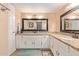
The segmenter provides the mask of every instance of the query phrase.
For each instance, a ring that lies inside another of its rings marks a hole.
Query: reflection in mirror
[[[70,10],[61,16],[61,24],[60,22],[61,26],[61,29],[59,30],[64,31],[68,31],[72,32],[70,31],[76,32],[74,31],[78,32],[79,30],[79,6],[76,7]]]
[[[79,30],[79,19],[65,19],[64,24],[65,26],[65,30]]]

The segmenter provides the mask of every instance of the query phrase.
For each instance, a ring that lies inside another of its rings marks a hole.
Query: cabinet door
[[[54,49],[54,47],[53,49],[54,45],[54,38],[51,36],[49,36],[49,40],[51,40],[49,42],[50,48],[53,53]]]
[[[41,48],[41,36],[35,36],[35,48]]]
[[[60,52],[63,56],[68,56],[69,54],[69,46],[65,44],[62,42],[60,42],[59,44],[60,48],[59,46]]]
[[[16,44],[15,44],[17,49],[20,48],[21,48],[21,39],[22,39],[20,35],[16,35]]]
[[[64,56],[68,56],[69,52],[69,48],[68,45],[67,45],[62,42],[58,40],[54,40],[58,43],[55,44],[57,44],[55,50],[57,50],[57,55]]]
[[[53,49],[54,47],[54,52],[53,52],[55,56],[57,56],[59,52],[58,51],[58,44],[59,44],[57,39],[54,38],[54,45]]]
[[[16,50],[15,45],[15,8],[12,4],[8,4],[7,7],[11,10],[9,11],[8,12],[8,39],[9,37],[8,42],[9,40],[8,45],[10,55],[13,51],[15,51]]]
[[[48,36],[42,36],[41,42],[42,46],[42,48],[49,48],[49,41]]]
[[[26,41],[25,39],[18,36],[16,40],[16,47],[17,49],[22,48],[26,48],[27,39]]]
[[[26,48],[27,41],[28,40],[24,39],[19,40],[21,41],[20,44],[20,48]]]
[[[27,48],[34,48],[35,43],[34,42],[34,37],[32,36],[23,36],[23,40],[24,42],[23,43],[26,49]]]

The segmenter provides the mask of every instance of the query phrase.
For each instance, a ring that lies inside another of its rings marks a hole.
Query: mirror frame
[[[25,18],[22,18],[22,26],[21,33],[24,31],[48,31],[48,19],[43,19],[45,18],[41,19],[33,18],[29,19]],[[47,25],[46,30],[41,30],[43,29],[39,30],[35,29],[31,30],[24,29],[24,20],[46,20],[46,27]]]
[[[72,12],[77,11],[75,10],[79,9],[79,5],[75,7],[66,12],[60,16],[60,32],[72,32],[79,31],[79,30],[62,30],[62,18]],[[64,27],[65,27],[65,26],[64,25]]]

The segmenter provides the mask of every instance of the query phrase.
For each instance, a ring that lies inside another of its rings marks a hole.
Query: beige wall
[[[40,16],[44,16],[48,18],[48,28],[49,30],[47,31],[51,32],[55,32],[56,30],[56,17],[55,13],[21,13],[21,17],[31,16],[35,14],[35,15]],[[22,20],[17,21],[20,22]],[[19,18],[18,17],[18,19],[19,19]],[[21,23],[20,24],[21,26]]]
[[[8,50],[8,20],[7,15],[8,17],[7,12],[7,11],[2,12],[0,9],[0,55],[7,55],[8,51],[7,48]]]
[[[11,23],[10,23],[10,19],[11,21],[14,21],[12,20],[13,14],[9,12],[13,12],[14,13],[12,10],[14,9],[12,7],[9,8],[10,5],[6,4],[5,4],[10,10],[5,10],[5,11],[2,11],[0,10],[0,57],[2,54],[4,56],[10,55],[12,51],[9,51],[10,49],[13,49],[12,43],[13,43],[14,40],[10,38],[12,38],[12,36],[9,36],[9,32],[13,33],[13,32],[11,32],[11,29],[14,29],[14,28],[12,28],[13,26],[11,28],[9,27]],[[13,41],[10,40],[13,40]],[[3,4],[4,5],[4,4]],[[12,9],[12,10],[11,9]],[[10,13],[10,14],[9,13]],[[14,18],[13,19],[14,19]],[[10,31],[9,31],[10,30]],[[11,34],[12,35],[12,34]],[[15,38],[15,37],[14,37]],[[10,44],[11,43],[11,44]]]
[[[40,16],[44,16],[48,17],[48,26],[49,32],[60,32],[60,15],[64,13],[64,11],[67,11],[65,8],[69,5],[71,4],[68,4],[66,5],[61,9],[57,11],[59,12],[54,13],[50,12],[52,13],[20,13],[21,17],[31,16],[35,14],[35,15]],[[17,21],[20,22],[22,20]],[[20,17],[17,18],[20,19]],[[21,22],[20,25],[21,27]],[[18,15],[17,14],[17,16],[18,16]]]
[[[21,24],[20,26],[21,20],[21,14],[17,9],[15,12],[16,17],[14,18],[16,19],[15,22],[16,26],[15,24],[16,28],[15,32],[17,32],[18,28],[18,25],[20,28]],[[20,31],[20,30],[19,29],[19,31]]]

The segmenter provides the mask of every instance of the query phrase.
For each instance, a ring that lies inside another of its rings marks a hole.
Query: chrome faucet
[[[78,40],[78,36],[77,33],[73,33],[75,34],[71,36],[74,38],[77,38]]]

